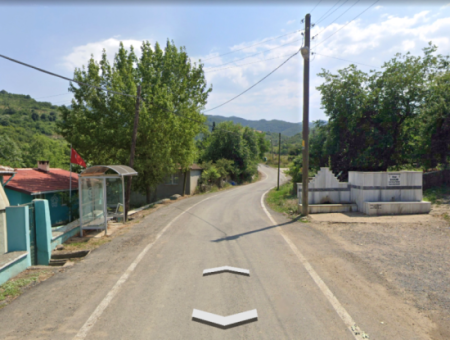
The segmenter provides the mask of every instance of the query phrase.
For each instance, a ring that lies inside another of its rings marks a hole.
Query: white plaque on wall
[[[400,174],[388,174],[388,181],[387,185],[390,186],[400,186]]]

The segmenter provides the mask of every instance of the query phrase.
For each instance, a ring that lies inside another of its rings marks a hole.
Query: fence
[[[445,185],[450,185],[450,169],[446,170],[444,170],[431,172],[423,174],[423,190],[430,189],[428,188]]]

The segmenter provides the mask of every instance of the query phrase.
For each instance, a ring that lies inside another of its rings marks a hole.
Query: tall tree
[[[103,91],[84,85],[75,86],[71,85],[69,90],[74,93],[73,107],[61,109],[62,120],[58,125],[62,134],[91,164],[128,164],[134,116],[134,109],[137,84],[141,84],[141,93],[142,101],[136,147],[135,169],[140,173],[133,185],[140,190],[147,193],[167,176],[181,168],[185,171],[195,158],[195,136],[205,129],[203,122],[207,119],[199,113],[206,103],[208,95],[212,89],[207,87],[202,64],[192,64],[184,48],[178,48],[168,40],[164,51],[157,42],[153,48],[149,42],[143,42],[141,49],[141,57],[137,58],[132,46],[129,51],[125,49],[122,43],[111,67],[104,50],[99,63],[91,57],[87,65],[75,70],[74,79],[81,82],[124,93],[132,96],[125,96]]]

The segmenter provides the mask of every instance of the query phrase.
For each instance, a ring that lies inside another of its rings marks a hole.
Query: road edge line
[[[363,340],[361,333],[362,333],[356,325],[355,321],[341,304],[335,296],[302,254],[295,245],[283,231],[267,209],[264,203],[264,198],[269,191],[276,187],[275,186],[263,193],[261,197],[261,205],[265,213],[269,219],[273,224],[277,226],[276,228],[281,235],[302,264],[308,273],[335,310],[341,319],[347,327],[356,340]]]
[[[209,199],[216,197],[218,195],[215,195],[204,199],[198,202],[182,212],[173,219],[159,232],[154,240],[146,246],[130,265],[111,289],[104,298],[77,333],[73,339],[76,340],[80,340],[85,339],[88,333],[96,323],[104,311],[108,306],[112,300],[117,294],[120,290],[122,286],[128,279],[131,274],[145,255],[165,232],[176,220],[187,212],[194,207],[203,202]]]

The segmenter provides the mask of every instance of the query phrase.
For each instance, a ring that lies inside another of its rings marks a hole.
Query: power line
[[[323,17],[329,13],[327,12],[329,12],[342,0],[338,0],[335,4],[336,5],[334,5],[329,9],[318,19],[316,23],[320,22]]]
[[[219,57],[237,52],[248,48],[253,47],[266,42],[269,41],[273,40],[289,35],[302,31],[300,30],[296,30],[283,35],[278,36],[273,38],[267,39],[258,43],[256,43],[252,45],[244,47],[243,48],[232,51],[226,53],[220,54],[216,56],[203,60],[205,62]]]
[[[268,49],[257,53],[240,59],[228,62],[217,66],[218,67],[214,67],[207,69],[205,69],[205,72],[208,71],[219,68],[219,67],[223,66],[240,61],[257,55],[279,48],[284,46],[289,45],[295,42],[302,40],[304,38],[300,38],[284,44],[277,46],[273,48]]]
[[[322,44],[328,39],[345,27],[353,21],[364,13],[374,5],[381,0],[376,0],[374,3],[369,6],[363,11],[360,13],[350,21],[339,29],[332,34],[326,38],[320,43],[317,46],[316,44],[316,48]]]
[[[36,70],[53,76],[79,84],[99,89],[100,90],[116,94],[118,94],[134,98],[136,98],[136,96],[127,94],[122,92],[119,92],[100,87],[71,79],[57,74],[52,72],[47,71],[43,69],[25,63],[6,56],[0,54],[0,57],[22,65]]]
[[[278,59],[284,57],[290,56],[290,54],[288,55],[284,55],[277,57],[260,60],[254,62],[243,64],[240,65],[227,67],[218,69],[214,69],[210,71],[204,71],[209,73],[212,72],[216,72],[221,70],[235,68],[239,68],[244,66],[253,64],[258,63],[264,62],[270,60]]]
[[[370,67],[376,68],[380,68],[381,67],[372,66],[374,65],[369,65],[357,62],[352,61],[345,59],[335,57],[331,56],[329,56],[317,53],[318,52],[312,52],[313,55],[319,55],[321,56],[335,59],[349,62],[355,64],[357,64]]]
[[[345,0],[342,4],[338,6],[335,10],[330,13],[321,20],[320,20],[314,24],[319,24],[321,22],[325,20],[331,15],[338,10],[347,2],[349,1],[347,0]]]
[[[328,25],[329,26],[336,22],[339,18],[347,12],[361,0],[358,0],[340,15],[336,18],[335,18],[333,22]],[[319,33],[315,34],[313,38],[320,34],[321,33],[325,30],[326,30],[326,26],[324,29],[322,29]]]
[[[320,0],[314,7],[310,12],[311,15],[312,13],[315,9],[322,1],[323,0]]]
[[[222,106],[223,106],[239,97],[260,83],[276,71],[282,66],[286,63],[292,58],[300,52],[300,50],[298,51],[292,55],[276,68],[264,77],[259,81],[241,93],[227,101],[211,109],[209,109],[203,112],[208,112],[216,109]]]

